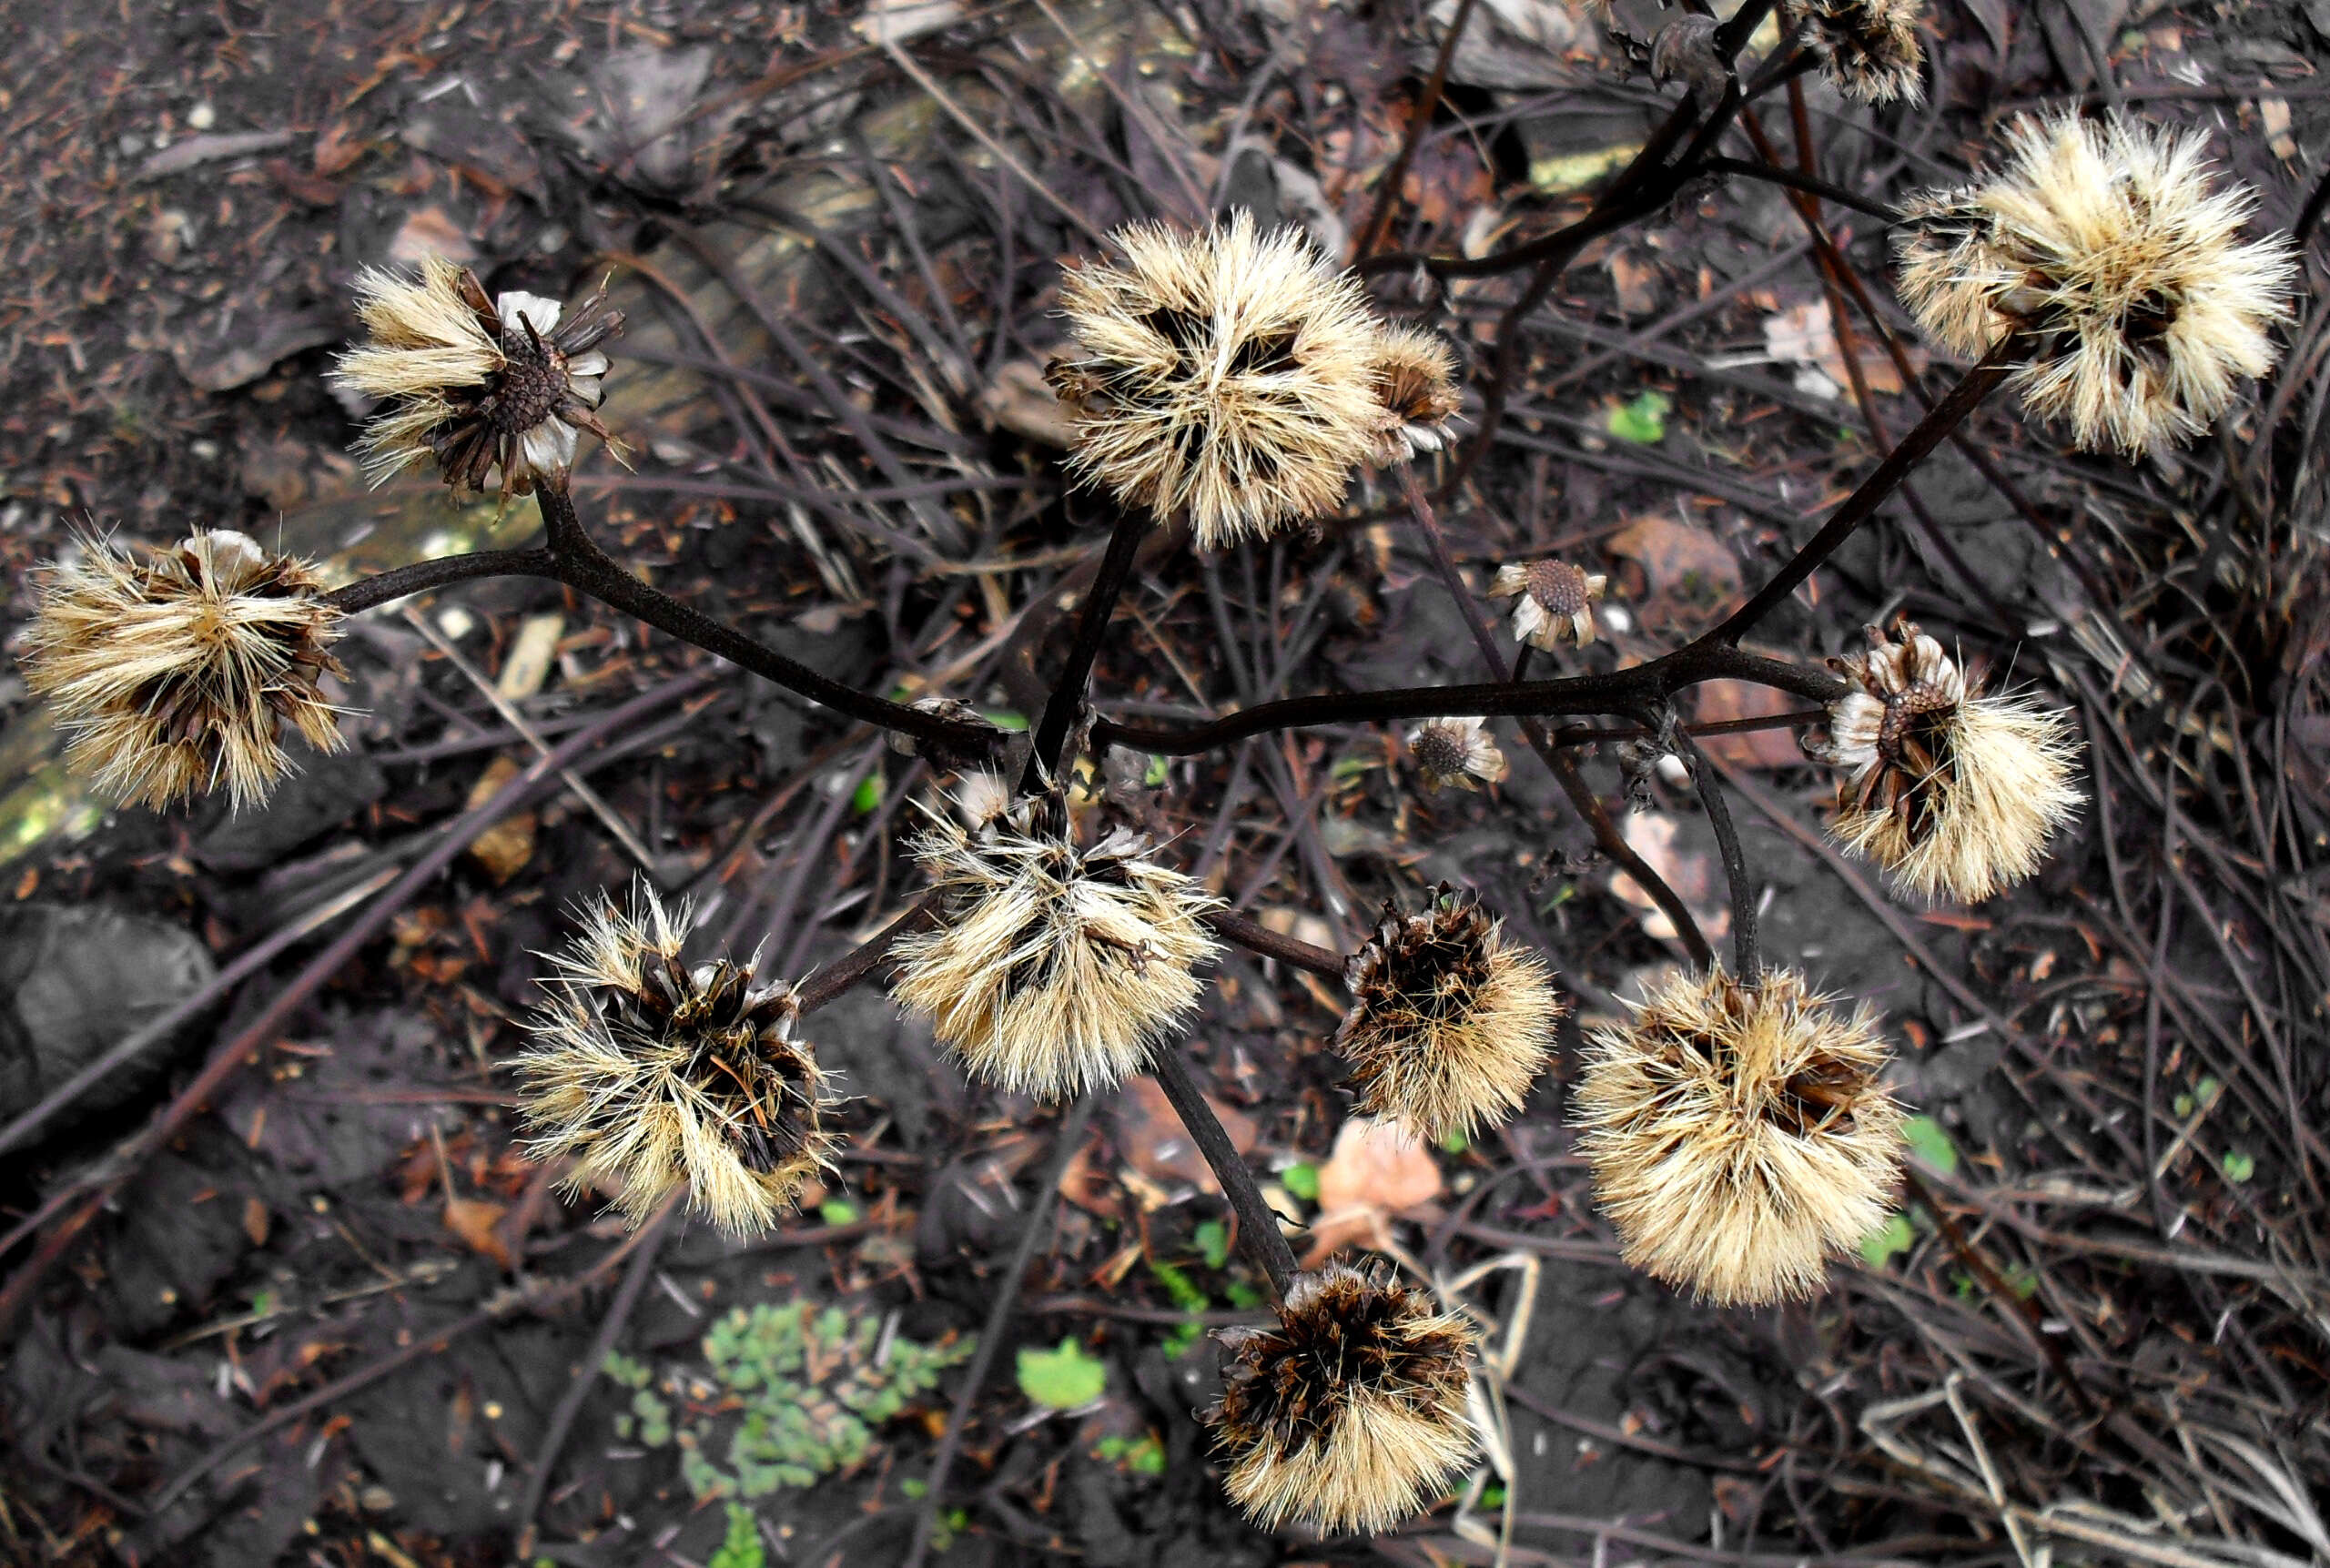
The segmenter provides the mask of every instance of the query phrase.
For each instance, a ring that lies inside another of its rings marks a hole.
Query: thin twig
[[[1414,155],[1441,102],[1454,55],[1475,8],[1476,0],[1461,0],[1446,30],[1423,91],[1410,117],[1399,152],[1383,179],[1367,219],[1355,238],[1353,261],[1364,260],[1381,241]]]
[[[1074,642],[1046,703],[1035,737],[1022,787],[1031,791],[1043,786],[1057,773],[1065,744],[1083,703],[1086,686],[1114,610],[1150,524],[1145,513],[1129,507],[1119,509],[1107,548],[1080,611]]]
[[[1748,872],[1737,831],[1708,756],[1696,742],[1677,725],[1666,728],[1663,739],[1684,758],[1717,841],[1726,875],[1731,913],[1734,968],[1740,984],[1752,986],[1760,980],[1760,957],[1758,936],[1758,893]]]
[[[1244,1161],[1200,1091],[1179,1047],[1169,1043],[1153,1052],[1150,1070],[1216,1177],[1238,1219],[1238,1243],[1248,1257],[1271,1280],[1275,1292],[1283,1299],[1300,1269],[1280,1229],[1277,1215],[1266,1203]]]

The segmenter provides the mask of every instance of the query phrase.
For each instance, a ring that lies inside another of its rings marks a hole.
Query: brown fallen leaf
[[[1631,250],[1619,249],[1612,252],[1606,263],[1615,288],[1618,307],[1622,314],[1631,319],[1647,316],[1658,309],[1660,276],[1656,267],[1637,259]]]
[[[1443,1189],[1438,1163],[1412,1131],[1399,1123],[1353,1117],[1341,1128],[1329,1159],[1318,1168],[1320,1214],[1311,1226],[1311,1244],[1303,1266],[1312,1269],[1343,1247],[1354,1244],[1380,1249],[1391,1244],[1390,1221],[1396,1217],[1425,1217],[1437,1211],[1433,1203]]]
[[[1746,682],[1717,679],[1697,686],[1694,719],[1702,724],[1766,717],[1804,708],[1804,702],[1773,688]],[[1701,744],[1709,754],[1734,764],[1767,769],[1800,765],[1805,760],[1793,729],[1781,728],[1702,738]]]
[[[538,819],[533,812],[520,812],[505,817],[481,834],[467,851],[498,885],[506,882],[529,863],[534,850]],[[476,810],[520,774],[520,764],[507,756],[495,758],[480,776],[469,794],[466,809]]]
[[[1738,596],[1741,586],[1741,570],[1733,551],[1709,530],[1662,511],[1632,519],[1606,542],[1608,553],[1636,564],[1642,580],[1642,592],[1631,595],[1645,630],[1685,629],[1709,622]]]
[[[1075,445],[1075,426],[1045,378],[1042,366],[1032,358],[1013,359],[1000,366],[979,399],[980,408],[993,424],[1033,441],[1064,450]]]
[[[1680,897],[1710,943],[1728,934],[1730,916],[1714,855],[1683,850],[1677,844],[1678,825],[1673,818],[1656,812],[1629,814],[1625,820],[1624,834],[1628,844]],[[1624,871],[1611,876],[1610,889],[1614,895],[1643,911],[1642,923],[1645,933],[1659,940],[1674,941],[1680,934],[1646,891]]]
[[[1133,1077],[1117,1103],[1117,1133],[1126,1162],[1132,1171],[1162,1187],[1194,1186],[1200,1193],[1216,1194],[1221,1190],[1209,1166],[1174,1112],[1162,1089],[1149,1077]],[[1258,1128],[1251,1118],[1208,1095],[1206,1098],[1239,1153],[1249,1153],[1256,1142]]]
[[[445,1225],[474,1251],[491,1259],[505,1270],[512,1265],[507,1245],[496,1227],[506,1209],[505,1205],[450,1196],[446,1200],[443,1216]]]

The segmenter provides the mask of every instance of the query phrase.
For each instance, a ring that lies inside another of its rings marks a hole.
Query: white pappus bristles
[[[1433,333],[1403,326],[1385,326],[1379,332],[1373,368],[1373,397],[1379,410],[1377,439],[1366,460],[1373,468],[1384,469],[1413,460],[1418,455],[1440,450],[1450,441],[1462,399],[1455,381],[1455,358],[1444,339]]]
[[[1827,741],[1807,741],[1808,752],[1846,772],[1831,831],[1844,846],[1883,865],[1900,885],[1930,899],[1946,895],[1971,903],[1987,898],[2037,871],[2051,838],[2074,815],[2082,800],[2070,777],[2079,748],[2071,719],[2017,693],[1986,694],[1970,683],[1937,641],[1904,621],[1891,641],[1872,626],[1870,652],[1836,661],[1855,687],[1830,706]]]
[[[26,685],[52,700],[69,740],[68,763],[117,800],[158,807],[223,785],[237,810],[263,802],[293,764],[279,736],[286,723],[320,751],[342,748],[336,710],[320,693],[322,677],[346,673],[329,650],[342,622],[310,563],[268,552],[240,532],[197,531],[178,544],[138,561],[95,536],[80,540],[77,559],[49,568],[24,639]]]
[[[533,1158],[572,1159],[569,1187],[610,1189],[619,1209],[636,1225],[678,1187],[687,1189],[694,1207],[732,1235],[752,1234],[772,1227],[833,1154],[834,1138],[823,1122],[829,1095],[808,1044],[793,1037],[799,1005],[791,986],[756,983],[753,966],[716,961],[686,967],[680,957],[693,916],[686,906],[670,915],[651,889],[641,884],[624,909],[605,896],[581,915],[582,930],[569,948],[553,956],[546,1001],[527,1024],[535,1044],[518,1062]]]
[[[1585,1070],[1575,1095],[1575,1115],[1600,1205],[1617,1231],[1627,1263],[1721,1305],[1752,1305],[1811,1295],[1823,1286],[1830,1257],[1844,1255],[1884,1222],[1899,1176],[1901,1112],[1879,1080],[1888,1055],[1866,1006],[1843,1015],[1792,971],[1768,971],[1757,985],[1743,985],[1717,970],[1697,977],[1677,975],[1651,991],[1630,1023],[1589,1029]]]
[[[2247,187],[2219,183],[2209,170],[2204,135],[2167,130],[2116,114],[2102,124],[2067,114],[2020,117],[2008,134],[2006,167],[1970,187],[1913,197],[1898,235],[1900,295],[1928,333],[1960,354],[1978,358],[2013,330],[2026,331],[2031,345],[2011,382],[2032,412],[2067,422],[2079,447],[2138,454],[2201,434],[2233,403],[2240,379],[2262,376],[2279,356],[2269,329],[2287,318],[2297,258],[2284,236],[2245,243],[2239,235],[2255,203]]]
[[[1452,786],[1471,792],[1484,784],[1500,783],[1509,774],[1509,764],[1479,717],[1433,719],[1410,731],[1405,741],[1427,789]]]
[[[1191,970],[1220,951],[1202,917],[1221,902],[1190,879],[1151,860],[1147,839],[1119,828],[1087,850],[1077,844],[1061,794],[1055,791],[1028,798],[974,834],[939,818],[913,846],[939,896],[932,926],[898,940],[894,999],[931,1020],[937,1038],[971,1075],[1011,1090],[1055,1100],[1112,1085],[1141,1068],[1151,1048],[1181,1027],[1194,1011],[1202,987]]]
[[[623,316],[608,307],[603,287],[570,312],[557,300],[517,290],[489,298],[473,273],[434,256],[424,258],[414,279],[368,268],[356,279],[360,314],[370,338],[339,357],[332,379],[344,389],[386,403],[358,445],[377,484],[411,464],[431,460],[456,491],[529,494],[539,477],[562,485],[573,461],[580,430],[589,430],[620,458],[622,449],[595,415],[610,361],[597,345],[622,329]]]
[[[1781,10],[1786,20],[1798,28],[1807,46],[1819,57],[1823,75],[1848,97],[1879,105],[1899,98],[1915,104],[1922,96],[1923,49],[1917,29],[1925,9],[1924,0],[1786,0]]]
[[[1200,547],[1214,551],[1331,512],[1341,504],[1352,469],[1397,443],[1419,444],[1377,399],[1385,356],[1413,369],[1419,351],[1408,339],[1388,348],[1358,279],[1329,264],[1295,228],[1261,235],[1242,208],[1227,223],[1190,235],[1157,225],[1133,225],[1113,237],[1127,258],[1122,268],[1093,262],[1067,270],[1060,297],[1071,339],[1047,374],[1074,420],[1078,440],[1069,463],[1078,476],[1162,519],[1186,512]],[[1434,418],[1413,420],[1417,433],[1437,428]]]
[[[1375,932],[1347,964],[1347,983],[1355,999],[1334,1037],[1336,1050],[1352,1064],[1359,1115],[1402,1120],[1432,1142],[1504,1121],[1518,1110],[1549,1057],[1565,1006],[1553,987],[1551,972],[1542,956],[1510,940],[1471,893],[1442,885],[1426,912],[1404,917],[1388,904]]]
[[[1220,1402],[1208,1413],[1230,1497],[1265,1530],[1297,1519],[1327,1533],[1385,1530],[1423,1512],[1461,1473],[1476,1449],[1465,1402],[1475,1336],[1464,1319],[1440,1311],[1425,1294],[1339,1265],[1298,1277],[1287,1292],[1277,1330],[1221,1330],[1224,1390]]]

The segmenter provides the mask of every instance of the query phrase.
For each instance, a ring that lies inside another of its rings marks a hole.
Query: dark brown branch
[[[1283,1299],[1300,1268],[1278,1225],[1278,1218],[1262,1198],[1251,1174],[1199,1088],[1178,1046],[1167,1045],[1154,1052],[1150,1070],[1213,1172],[1238,1219],[1239,1243],[1250,1259],[1268,1276],[1277,1295]]]
[[[1030,792],[1042,786],[1057,770],[1064,745],[1083,701],[1090,673],[1116,605],[1150,526],[1147,515],[1130,508],[1120,508],[1106,551],[1080,611],[1076,634],[1065,664],[1048,699],[1034,740],[1022,788]]]
[[[1206,923],[1218,937],[1263,957],[1273,959],[1339,983],[1345,979],[1347,961],[1342,955],[1276,932],[1242,916],[1223,909],[1206,916]]]

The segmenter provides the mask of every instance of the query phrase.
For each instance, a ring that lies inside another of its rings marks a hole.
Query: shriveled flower
[[[1798,29],[1805,46],[1819,57],[1823,75],[1846,96],[1873,105],[1899,99],[1916,104],[1923,96],[1923,50],[1917,28],[1925,10],[1924,0],[1783,0],[1783,18]]]
[[[2209,171],[2204,134],[2171,132],[2117,114],[2102,125],[2068,114],[2019,119],[2009,134],[2007,167],[1974,186],[1914,197],[1898,236],[1900,295],[1930,336],[1969,358],[1983,355],[2012,330],[2027,330],[2031,345],[2011,382],[2032,412],[2069,422],[2076,444],[2089,450],[2118,449],[2132,456],[2202,433],[2233,401],[2239,379],[2263,375],[2279,356],[2268,329],[2287,318],[2297,258],[2285,236],[2245,243],[2238,236],[2255,202],[2246,187],[2219,184]]]
[[[1148,839],[1119,827],[1088,850],[1076,843],[1063,796],[1056,791],[1028,797],[978,835],[938,818],[913,846],[939,895],[933,925],[897,942],[895,999],[931,1020],[939,1040],[973,1076],[1051,1100],[1112,1085],[1142,1067],[1151,1048],[1186,1024],[1201,991],[1192,969],[1220,950],[1202,917],[1221,903],[1198,883],[1151,860]]]
[[[81,539],[77,559],[48,569],[23,642],[27,687],[51,699],[69,741],[67,763],[121,802],[157,807],[224,785],[236,810],[261,803],[294,765],[279,735],[286,723],[319,751],[338,751],[346,744],[319,683],[346,672],[329,652],[342,621],[311,563],[267,551],[239,531],[203,531],[140,561],[95,536]]]
[[[1575,1118],[1599,1202],[1617,1231],[1626,1262],[1721,1305],[1756,1304],[1811,1295],[1824,1285],[1829,1259],[1846,1254],[1884,1222],[1899,1176],[1902,1113],[1879,1079],[1888,1057],[1868,1007],[1842,1014],[1794,971],[1768,971],[1757,985],[1743,985],[1717,970],[1696,977],[1676,975],[1651,990],[1629,1026],[1604,1025],[1588,1031],[1585,1069],[1575,1097]]]
[[[1087,264],[1067,271],[1061,295],[1072,341],[1047,372],[1077,426],[1071,469],[1128,505],[1150,508],[1160,519],[1186,511],[1200,548],[1217,550],[1330,512],[1342,502],[1351,470],[1376,449],[1387,415],[1377,391],[1383,333],[1356,278],[1332,266],[1292,227],[1261,237],[1245,210],[1198,235],[1139,224],[1116,234],[1128,265]]]
[[[1409,733],[1405,740],[1427,789],[1451,786],[1473,792],[1483,784],[1501,783],[1509,774],[1509,764],[1479,717],[1438,718],[1425,722]]]
[[[1346,983],[1356,999],[1335,1035],[1335,1048],[1352,1063],[1359,1115],[1405,1121],[1423,1138],[1434,1140],[1502,1122],[1517,1111],[1549,1057],[1565,1005],[1553,987],[1551,970],[1540,954],[1508,939],[1470,891],[1456,891],[1443,884],[1425,912],[1403,917],[1388,903],[1375,932],[1346,965]]]
[[[1846,771],[1831,830],[1846,847],[1885,866],[1902,885],[1930,898],[1947,894],[1966,902],[1980,901],[2036,872],[2050,837],[2072,818],[2082,801],[2069,776],[2079,748],[2071,719],[2018,694],[1984,694],[1970,685],[1937,641],[1904,621],[1890,642],[1879,628],[1869,627],[1870,652],[1836,661],[1855,688],[1830,705],[1828,738],[1806,746],[1817,758]]]
[[[1231,1498],[1265,1530],[1297,1519],[1329,1533],[1383,1531],[1423,1511],[1463,1472],[1476,1448],[1465,1405],[1474,1334],[1464,1319],[1439,1311],[1424,1293],[1346,1267],[1333,1265],[1297,1278],[1281,1308],[1279,1328],[1218,1330],[1223,1349],[1224,1393],[1208,1415]]]
[[[529,494],[540,476],[561,485],[572,464],[580,430],[589,430],[620,457],[622,448],[596,416],[609,360],[597,346],[623,328],[623,315],[609,307],[603,286],[569,313],[558,300],[518,290],[489,298],[473,272],[433,256],[424,258],[415,279],[369,268],[356,278],[360,315],[370,335],[367,342],[340,355],[332,379],[347,390],[387,403],[358,444],[376,484],[416,462],[434,461],[447,483],[462,491],[483,491],[491,481],[505,494]]]
[[[755,984],[755,965],[719,960],[688,967],[680,957],[694,916],[686,905],[672,915],[643,883],[623,909],[603,894],[570,948],[551,956],[548,998],[526,1025],[535,1043],[519,1060],[532,1157],[575,1161],[568,1187],[611,1189],[617,1208],[637,1225],[676,1188],[686,1187],[693,1207],[731,1235],[764,1231],[795,1203],[812,1177],[831,1161],[835,1140],[824,1119],[830,1097],[809,1045],[794,1037],[799,1001],[785,983]]]
[[[1453,438],[1453,424],[1463,402],[1455,379],[1455,356],[1438,334],[1402,326],[1387,326],[1381,329],[1373,373],[1378,411],[1376,440],[1366,460],[1370,466],[1382,470],[1412,460],[1418,454],[1441,450]]]
[[[1554,558],[1501,565],[1488,591],[1490,598],[1516,597],[1511,622],[1516,639],[1545,651],[1556,649],[1565,632],[1582,648],[1596,638],[1595,607],[1607,588],[1607,574],[1591,572]]]

